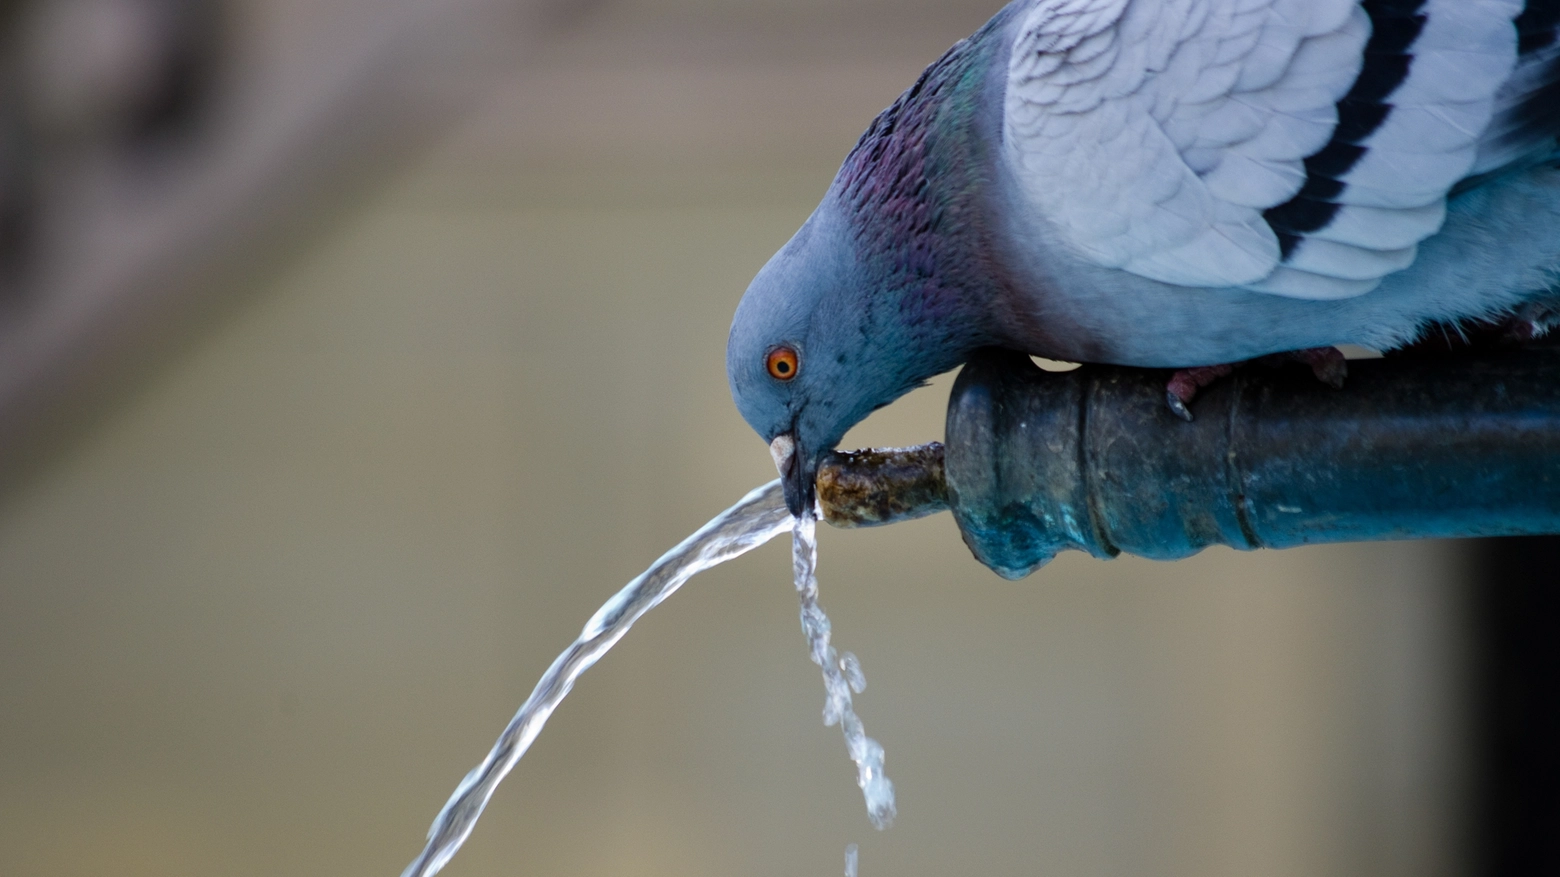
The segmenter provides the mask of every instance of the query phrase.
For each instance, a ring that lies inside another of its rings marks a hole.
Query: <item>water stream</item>
[[[554,660],[488,754],[459,784],[430,827],[425,848],[404,870],[402,877],[432,877],[448,863],[469,835],[497,786],[520,759],[579,676],[611,649],[640,617],[666,599],[693,575],[750,551],[789,530],[793,532],[793,567],[801,604],[801,619],[813,660],[822,668],[827,694],[824,716],[826,726],[840,722],[874,826],[885,829],[895,812],[892,784],[883,776],[883,747],[866,735],[852,707],[851,691],[861,692],[866,684],[854,654],[837,655],[830,643],[830,623],[817,601],[815,520],[810,514],[795,520],[786,509],[779,480],[756,489],[680,543],[609,599],[588,621],[578,639]],[[847,871],[855,869],[852,855]]]
[[[852,692],[859,693],[865,689],[865,679],[856,656],[849,652],[838,654],[831,644],[831,624],[818,602],[816,522],[813,515],[805,515],[795,521],[793,536],[793,573],[801,604],[800,613],[802,627],[808,642],[812,661],[821,668],[826,691],[823,721],[826,726],[841,725],[848,753],[858,770],[858,785],[863,792],[870,820],[880,830],[887,828],[896,814],[894,790],[883,769],[884,751],[879,743],[866,735],[861,721],[853,709]]]

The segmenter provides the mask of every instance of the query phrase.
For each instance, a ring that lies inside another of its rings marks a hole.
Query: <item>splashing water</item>
[[[577,679],[611,649],[640,617],[670,596],[693,575],[750,551],[788,530],[793,530],[793,566],[802,604],[802,621],[815,663],[822,667],[828,695],[824,716],[826,726],[841,722],[873,825],[884,829],[894,816],[893,788],[882,773],[883,747],[866,736],[852,708],[851,691],[861,692],[866,684],[858,661],[849,652],[839,658],[829,644],[830,624],[817,602],[815,519],[810,515],[795,520],[786,509],[780,480],[756,489],[680,543],[607,601],[588,621],[578,639],[554,660],[488,754],[461,782],[433,822],[423,852],[405,868],[401,877],[432,877],[448,863],[468,837],[497,786],[520,759]]]
[[[849,843],[845,850],[845,867],[844,871],[845,877],[857,877],[858,873],[858,862],[859,850],[857,844]]]
[[[841,725],[849,756],[858,768],[858,785],[862,790],[871,823],[880,830],[888,828],[896,814],[894,790],[883,769],[884,749],[879,743],[866,735],[863,724],[853,709],[852,692],[859,693],[865,689],[865,679],[856,655],[847,652],[839,656],[830,643],[831,624],[818,602],[816,520],[812,514],[804,514],[793,526],[793,573],[800,600],[800,619],[809,647],[812,661],[821,668],[826,690],[823,720],[826,726]]]
[[[667,553],[605,603],[586,624],[579,638],[552,663],[484,760],[463,779],[430,828],[425,849],[404,871],[402,877],[430,877],[445,866],[469,835],[495,788],[530,746],[557,705],[572,688],[575,681],[621,639],[636,620],[671,595],[694,574],[746,553],[792,528],[793,519],[786,509],[779,480],[754,490]]]

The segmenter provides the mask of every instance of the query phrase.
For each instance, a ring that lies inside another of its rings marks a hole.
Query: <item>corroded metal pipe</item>
[[[837,527],[871,527],[922,517],[948,509],[943,444],[936,442],[909,448],[867,449],[832,453],[821,463],[816,479],[818,501],[825,521]]]
[[[951,508],[968,546],[980,561],[1007,578],[1022,577],[1068,547],[1106,558],[1124,552],[1162,559],[1185,557],[1215,543],[1246,549],[1344,541],[1560,533],[1560,348],[1538,348],[1473,356],[1355,361],[1342,391],[1321,385],[1303,369],[1246,368],[1204,390],[1194,404],[1195,422],[1181,422],[1164,405],[1164,372],[1090,365],[1068,373],[1045,373],[1020,353],[984,352],[964,367],[949,401],[945,452],[926,446],[883,456],[835,455],[820,470],[819,494],[826,521],[843,526],[875,525]]]

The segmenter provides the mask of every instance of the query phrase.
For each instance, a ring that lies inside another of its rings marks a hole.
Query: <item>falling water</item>
[[[668,552],[606,602],[586,624],[579,638],[552,663],[483,761],[463,779],[431,825],[423,852],[404,870],[402,877],[430,877],[442,870],[466,840],[496,788],[523,755],[576,680],[614,646],[639,618],[672,594],[693,575],[750,551],[788,530],[793,530],[793,565],[802,604],[802,620],[814,662],[822,666],[828,694],[824,715],[826,725],[842,722],[849,752],[858,767],[858,782],[865,794],[870,818],[878,828],[885,828],[894,815],[893,789],[882,772],[883,747],[866,736],[852,708],[851,691],[861,692],[866,684],[854,655],[838,656],[829,644],[830,624],[817,602],[815,521],[811,514],[795,520],[787,511],[778,479],[753,491]]]
[[[754,490],[660,558],[651,567],[620,590],[590,618],[578,639],[554,661],[504,731],[487,757],[462,780],[431,826],[424,851],[403,871],[403,877],[428,877],[439,872],[469,835],[495,788],[528,749],[559,702],[568,694],[577,678],[597,662],[641,616],[667,598],[694,574],[746,553],[791,528],[794,520],[786,510],[779,480]]]
[[[831,624],[818,602],[816,522],[812,514],[804,514],[795,524],[793,531],[793,575],[800,599],[801,624],[808,642],[812,661],[821,668],[826,691],[823,719],[826,726],[841,725],[848,753],[858,770],[858,785],[863,792],[870,820],[880,830],[888,827],[896,813],[894,790],[883,769],[884,749],[879,743],[866,735],[863,724],[853,709],[852,692],[859,693],[865,689],[865,679],[856,656],[849,652],[839,655],[830,643]]]

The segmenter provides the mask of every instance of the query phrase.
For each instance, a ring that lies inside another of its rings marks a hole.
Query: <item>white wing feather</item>
[[[1515,17],[1521,0],[1427,0],[1409,74],[1391,95],[1392,111],[1362,144],[1366,151],[1340,179],[1344,186],[1331,221],[1284,254],[1263,212],[1293,199],[1307,182],[1306,159],[1326,147],[1338,124],[1338,104],[1361,73],[1372,21],[1356,0],[1035,0],[1021,11],[1010,57],[1004,111],[1003,152],[1026,202],[1055,225],[1059,235],[1082,259],[1163,282],[1192,287],[1238,287],[1303,298],[1338,298],[1367,292],[1382,277],[1413,262],[1417,243],[1440,228],[1447,191],[1472,168],[1499,89],[1516,63]]]

